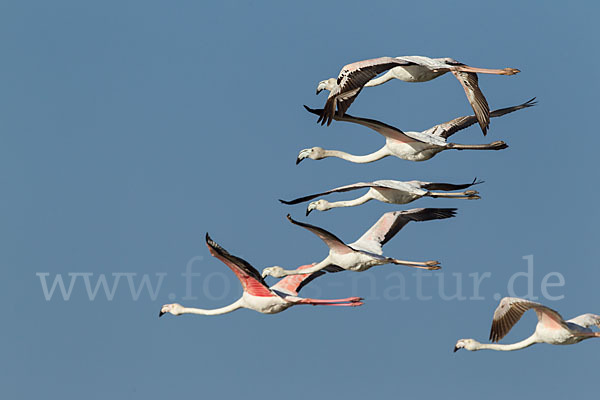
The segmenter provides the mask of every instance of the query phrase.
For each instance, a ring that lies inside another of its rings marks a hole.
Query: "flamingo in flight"
[[[395,236],[398,231],[411,221],[424,221],[454,217],[456,208],[420,208],[403,211],[386,212],[375,224],[356,241],[347,245],[333,234],[319,227],[293,220],[288,213],[287,217],[289,221],[310,231],[319,237],[329,248],[329,254],[323,261],[303,270],[286,270],[278,266],[265,268],[262,273],[263,278],[269,275],[278,278],[291,275],[316,272],[323,270],[330,272],[337,272],[345,270],[361,272],[377,265],[394,264],[429,270],[436,270],[441,268],[438,261],[417,262],[411,261],[405,261],[383,256],[382,246]]]
[[[229,305],[221,308],[208,310],[195,308],[184,307],[176,303],[163,305],[159,313],[159,317],[166,313],[177,315],[185,314],[216,315],[225,314],[241,308],[246,308],[267,314],[272,314],[281,312],[292,306],[301,304],[312,305],[337,306],[360,306],[362,298],[356,297],[341,299],[326,300],[297,297],[300,289],[311,281],[325,272],[305,273],[283,279],[273,286],[269,287],[256,269],[243,259],[232,255],[212,240],[207,233],[206,242],[212,256],[216,257],[228,266],[236,275],[243,287],[243,294],[241,298]],[[300,266],[297,270],[302,271],[309,268],[314,264]]]
[[[480,199],[477,191],[473,190],[451,193],[434,192],[433,190],[451,191],[465,189],[484,182],[475,180],[471,183],[465,184],[433,183],[434,182],[423,182],[416,180],[406,182],[393,180],[380,180],[372,182],[360,182],[335,188],[324,192],[306,196],[289,201],[279,199],[280,202],[288,205],[292,205],[308,201],[317,197],[333,193],[351,191],[366,188],[370,189],[362,196],[353,200],[332,202],[322,199],[309,203],[306,212],[307,217],[312,210],[326,211],[338,207],[351,207],[360,205],[372,200],[376,200],[392,204],[406,204],[425,196],[436,198],[441,197],[445,198],[464,199]]]
[[[522,349],[537,343],[545,343],[557,345],[565,345],[578,343],[586,339],[600,336],[600,332],[595,332],[590,328],[595,326],[600,328],[600,315],[584,314],[569,320],[565,321],[558,312],[539,303],[519,298],[505,297],[501,301],[494,313],[490,335],[490,341],[496,342],[503,338],[518,321],[527,310],[532,309],[537,313],[538,321],[535,331],[531,336],[519,342],[511,344],[483,344],[473,339],[461,339],[457,341],[454,351],[464,348],[470,351],[485,349],[501,351],[510,351]]]
[[[489,144],[482,144],[468,145],[446,142],[448,138],[457,132],[470,126],[477,122],[476,116],[467,116],[459,117],[445,123],[440,124],[421,132],[405,132],[377,120],[355,117],[347,114],[343,116],[334,116],[334,120],[351,122],[371,128],[386,138],[386,144],[376,152],[366,155],[358,156],[335,150],[326,150],[320,147],[314,147],[301,150],[296,161],[296,165],[306,158],[317,160],[329,157],[335,157],[356,163],[369,163],[388,156],[392,156],[411,161],[425,161],[445,150],[453,149],[458,150],[500,150],[509,147],[504,141],[496,141]],[[490,113],[490,117],[499,117],[512,112],[536,105],[534,98],[520,105],[496,110]],[[322,110],[317,110],[304,106],[312,114],[320,114]]]
[[[356,62],[343,66],[337,78],[332,78],[319,82],[316,92],[317,96],[323,90],[328,90],[330,93],[323,110],[320,113],[318,123],[330,125],[332,121],[337,107],[337,115],[342,116],[350,106],[362,89],[364,85],[377,75],[390,69],[397,66],[410,64],[400,59],[391,57],[382,57]]]
[[[361,86],[349,102],[338,105],[338,116],[342,116],[363,87],[371,87],[380,85],[393,79],[397,79],[407,82],[426,82],[443,75],[448,72],[452,73],[462,85],[470,104],[474,111],[483,134],[486,135],[490,120],[490,113],[488,103],[478,85],[478,78],[477,73],[481,73],[501,75],[513,75],[521,72],[516,68],[491,69],[472,67],[466,65],[451,58],[432,58],[421,56],[403,56],[394,58],[400,63],[390,68],[386,68],[386,73],[381,76],[364,83],[360,80]],[[373,62],[381,59],[375,59],[352,64],[344,67],[337,80],[332,79],[320,82],[317,88],[317,94],[323,89],[331,90],[330,98],[343,96],[341,100],[346,101],[347,94],[356,89],[355,85],[347,84],[348,88],[344,87],[344,73],[350,75],[357,70],[375,68],[378,64]],[[325,112],[321,114],[319,121],[327,119],[327,124],[330,124],[334,109],[325,107]],[[385,65],[390,64],[390,60],[386,60]]]

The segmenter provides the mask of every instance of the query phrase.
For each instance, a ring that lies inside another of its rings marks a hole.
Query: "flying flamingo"
[[[296,165],[306,158],[317,160],[329,157],[335,157],[356,163],[369,163],[388,156],[392,156],[411,161],[424,161],[430,159],[440,152],[451,149],[460,150],[501,150],[509,146],[501,140],[488,144],[466,145],[447,142],[446,139],[459,131],[472,125],[477,121],[475,116],[463,116],[435,126],[423,132],[406,132],[376,120],[354,117],[347,114],[341,117],[334,115],[334,120],[351,122],[365,126],[374,130],[386,138],[386,144],[376,152],[361,157],[336,150],[326,150],[320,147],[315,147],[301,150],[296,161]],[[525,103],[515,106],[496,110],[491,113],[490,117],[498,117],[522,109],[536,105],[534,98]],[[316,110],[303,106],[311,113],[320,114],[322,110]]]
[[[212,256],[216,257],[228,266],[237,276],[243,286],[243,294],[241,298],[229,305],[221,308],[209,310],[194,308],[184,307],[176,303],[163,305],[159,313],[159,317],[166,313],[177,315],[185,314],[214,315],[226,314],[241,308],[246,308],[267,314],[272,314],[281,312],[292,306],[300,304],[334,306],[360,306],[362,298],[356,297],[341,299],[326,300],[303,298],[296,296],[301,288],[325,272],[308,273],[283,279],[271,287],[267,285],[257,270],[244,260],[232,255],[212,240],[207,233],[206,242]],[[313,264],[298,267],[299,271],[310,268]]]
[[[321,228],[308,224],[299,222],[292,219],[288,213],[287,217],[289,221],[310,231],[319,237],[329,248],[329,254],[323,261],[303,270],[285,270],[278,266],[265,268],[262,273],[263,278],[269,275],[279,278],[289,275],[295,275],[320,271],[337,272],[345,270],[361,272],[377,265],[383,265],[389,263],[430,270],[436,270],[441,268],[438,261],[417,262],[400,260],[383,256],[382,247],[387,242],[410,221],[424,221],[454,217],[456,208],[419,208],[404,211],[386,212],[375,224],[356,241],[348,245],[331,233]]]
[[[534,309],[538,318],[538,323],[534,332],[531,336],[519,342],[511,344],[482,344],[473,339],[461,339],[457,341],[454,351],[464,348],[470,351],[485,349],[503,351],[510,351],[522,349],[537,343],[545,343],[557,345],[574,344],[593,337],[600,337],[600,332],[595,332],[589,328],[593,326],[600,327],[600,315],[584,314],[572,319],[565,321],[558,312],[541,304],[520,298],[505,297],[501,301],[494,314],[490,335],[490,341],[496,342],[503,338],[518,321],[527,310]]]
[[[482,131],[484,135],[486,135],[490,120],[490,113],[488,104],[478,85],[478,77],[476,73],[481,73],[501,75],[513,75],[520,72],[518,69],[511,68],[497,69],[490,69],[471,67],[457,61],[451,58],[432,58],[421,56],[403,56],[395,58],[404,61],[406,65],[397,66],[389,70],[381,76],[371,80],[364,85],[366,87],[371,87],[380,85],[394,79],[398,79],[407,82],[426,82],[443,75],[448,72],[452,73],[462,85],[469,102],[476,116]]]
[[[322,90],[326,90],[330,91],[328,98],[317,122],[323,124],[330,125],[337,108],[337,115],[342,116],[358,95],[366,83],[379,74],[397,66],[404,65],[410,65],[410,63],[396,58],[388,57],[382,57],[371,59],[352,63],[344,66],[341,70],[337,78],[332,78],[320,82],[317,87],[316,94],[318,95]]]
[[[441,183],[423,182],[415,180],[411,181],[380,180],[372,182],[361,182],[339,187],[323,192],[299,198],[289,201],[279,199],[280,202],[288,205],[292,205],[308,201],[320,196],[338,192],[344,192],[366,188],[370,188],[364,195],[353,200],[345,201],[332,202],[322,199],[309,203],[306,213],[307,217],[312,210],[326,211],[333,208],[342,207],[351,207],[360,205],[372,200],[376,200],[392,204],[406,204],[425,196],[436,198],[441,197],[459,199],[480,199],[477,191],[471,190],[455,193],[449,193],[433,192],[432,190],[450,191],[464,189],[484,182],[475,180],[471,183],[467,184],[457,184]]]

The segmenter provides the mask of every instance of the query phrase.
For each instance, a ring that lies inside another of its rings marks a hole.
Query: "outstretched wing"
[[[345,244],[341,240],[331,233],[319,227],[293,220],[288,213],[287,217],[290,222],[294,224],[302,227],[310,231],[316,235],[332,250],[340,254],[344,254],[353,252],[354,250]]]
[[[476,73],[457,71],[451,71],[461,84],[476,116],[484,136],[486,135],[490,120],[490,115],[489,106],[483,94],[478,86],[478,78]]]
[[[302,288],[313,280],[326,273],[323,271],[318,271],[310,274],[298,275],[289,275],[285,277],[272,286],[271,289],[278,292],[281,292],[288,295],[295,296],[299,293]],[[298,267],[297,270],[309,268],[315,265],[315,263],[311,264]]]
[[[344,66],[340,72],[337,79],[337,87],[331,91],[328,98],[323,111],[318,120],[318,123],[330,125],[336,113],[335,109],[337,105],[337,115],[343,115],[358,95],[365,84],[379,74],[399,65],[411,65],[408,62],[390,57],[381,57],[379,58],[366,60],[357,62]]]
[[[478,118],[472,116],[467,116],[459,117],[447,122],[437,125],[430,129],[432,134],[447,138],[459,131],[464,129],[476,123]],[[515,106],[495,110],[490,113],[490,117],[499,117],[512,112],[537,105],[535,97],[522,104]]]
[[[270,297],[274,295],[271,291],[259,272],[246,261],[238,257],[232,255],[211,239],[207,232],[206,237],[206,242],[212,256],[216,257],[228,266],[236,275],[240,281],[243,287],[245,292],[255,296],[266,297]]]
[[[420,187],[427,190],[436,190],[449,191],[465,189],[478,184],[484,183],[484,181],[477,181],[477,178],[475,178],[472,183],[466,184],[453,184],[445,183],[423,182]]]
[[[525,312],[530,309],[535,309],[539,320],[555,325],[559,325],[566,328],[566,324],[561,315],[557,312],[539,303],[519,298],[509,297],[505,297],[500,302],[494,313],[490,335],[489,339],[493,342],[497,342],[505,336],[520,319]]]
[[[382,246],[395,236],[397,232],[403,228],[409,221],[424,221],[454,217],[456,213],[456,208],[417,208],[404,211],[398,211],[385,213],[376,223],[355,242],[348,245],[355,249],[366,251],[376,254],[382,255]]]
[[[600,328],[600,315],[598,315],[587,313],[574,318],[567,321],[568,322],[576,324],[581,326],[585,328],[589,328],[595,326],[599,328]]]
[[[365,126],[373,130],[386,137],[405,143],[418,142],[419,140],[409,136],[399,129],[376,120],[351,116],[347,114],[341,116],[336,114],[332,117],[337,121],[343,121],[350,122]],[[305,105],[304,108],[311,113],[319,115],[323,114],[324,110],[322,109],[312,109]]]

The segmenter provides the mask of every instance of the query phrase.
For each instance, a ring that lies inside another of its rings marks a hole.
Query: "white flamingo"
[[[319,82],[316,92],[317,96],[323,90],[330,90],[329,96],[317,122],[323,124],[330,125],[334,115],[342,116],[360,92],[365,84],[377,75],[399,65],[409,65],[408,62],[396,58],[388,57],[379,57],[381,58],[370,59],[352,63],[344,66],[341,70],[337,78],[332,78]]]
[[[244,260],[232,255],[212,240],[207,233],[206,242],[212,256],[216,257],[228,266],[237,276],[243,286],[243,294],[241,298],[229,305],[221,308],[209,310],[194,308],[184,307],[176,303],[163,305],[159,313],[159,317],[166,313],[170,313],[174,315],[188,314],[211,315],[218,315],[228,313],[241,308],[246,308],[267,314],[272,314],[281,312],[292,306],[302,304],[332,306],[362,306],[361,298],[355,297],[327,300],[304,298],[296,296],[301,288],[325,272],[301,273],[296,276],[283,279],[271,287],[266,284],[258,271]],[[310,268],[313,264],[299,267],[299,271]]]
[[[280,202],[289,205],[293,205],[308,201],[320,196],[338,192],[344,192],[366,188],[370,188],[364,195],[353,200],[332,202],[322,199],[309,203],[306,212],[307,217],[312,210],[325,211],[335,208],[342,207],[351,207],[360,205],[372,200],[376,200],[392,204],[406,204],[425,196],[435,198],[441,197],[445,198],[462,199],[480,199],[477,191],[471,190],[455,193],[448,193],[434,192],[433,190],[451,191],[465,189],[484,182],[475,180],[471,183],[467,184],[457,184],[426,182],[422,182],[417,180],[409,181],[379,180],[372,182],[360,182],[335,188],[324,192],[306,196],[289,201],[279,199]]]
[[[497,69],[491,69],[472,67],[459,62],[451,58],[432,58],[421,56],[402,56],[396,58],[403,61],[408,64],[394,67],[381,76],[371,80],[364,85],[366,87],[378,86],[393,79],[397,79],[406,82],[424,82],[429,81],[450,72],[454,75],[461,84],[472,107],[484,135],[486,135],[490,120],[489,106],[485,98],[478,85],[478,80],[477,73],[481,73],[501,75],[513,75],[520,72],[518,69],[511,68]]]
[[[326,150],[320,147],[314,147],[301,150],[296,161],[296,165],[306,158],[317,160],[329,157],[335,157],[356,163],[369,163],[388,156],[392,156],[411,161],[424,161],[430,159],[440,152],[451,149],[460,150],[500,150],[509,147],[504,141],[497,141],[487,144],[466,145],[447,142],[447,138],[459,131],[473,125],[477,121],[475,116],[463,116],[435,126],[423,132],[404,132],[399,129],[376,120],[354,117],[347,114],[341,117],[334,115],[334,120],[351,122],[362,125],[374,130],[386,138],[386,144],[376,152],[366,155],[358,156],[335,150]],[[522,109],[536,105],[534,98],[520,105],[496,110],[491,113],[490,117],[498,117]],[[316,110],[303,106],[311,113],[320,114],[322,110]]]
[[[299,222],[292,219],[288,213],[287,217],[289,221],[310,231],[319,237],[329,248],[329,254],[324,260],[302,271],[298,270],[286,270],[278,266],[265,268],[262,273],[263,278],[269,275],[278,278],[305,273],[311,273],[323,270],[330,272],[338,272],[344,270],[362,272],[374,266],[392,263],[421,269],[436,270],[441,268],[438,261],[417,262],[411,261],[405,261],[383,256],[382,246],[394,237],[396,233],[410,221],[424,221],[449,218],[455,216],[455,208],[420,208],[404,211],[386,212],[375,224],[356,241],[348,245],[331,233],[321,228],[308,224]]]
[[[537,343],[545,343],[557,345],[563,345],[579,343],[583,340],[595,337],[600,337],[600,332],[595,332],[589,328],[593,326],[600,327],[600,315],[584,314],[572,319],[565,321],[558,312],[539,303],[519,298],[506,297],[501,300],[494,314],[490,335],[490,341],[496,342],[503,338],[518,321],[527,310],[532,309],[537,313],[538,323],[534,332],[531,336],[519,342],[511,344],[483,344],[473,339],[461,339],[457,341],[454,351],[464,348],[471,351],[486,349],[502,351],[510,351],[522,349]]]

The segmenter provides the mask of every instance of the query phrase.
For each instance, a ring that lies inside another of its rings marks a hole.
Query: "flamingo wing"
[[[294,224],[302,227],[310,231],[316,235],[332,250],[340,254],[344,254],[353,252],[354,250],[333,234],[319,227],[314,226],[309,224],[296,221],[288,214],[287,217],[290,222]]]
[[[411,65],[412,63],[390,57],[381,57],[379,58],[366,60],[357,62],[344,66],[340,72],[337,79],[337,87],[331,91],[328,98],[323,111],[318,119],[318,123],[330,125],[337,108],[337,115],[343,115],[358,95],[366,83],[379,74],[399,65]]]
[[[228,266],[236,275],[242,284],[244,291],[254,296],[267,297],[275,296],[271,291],[259,272],[254,267],[244,260],[238,257],[232,255],[211,239],[207,232],[206,237],[206,243],[212,256],[216,257]]]
[[[574,318],[567,321],[568,322],[576,324],[585,328],[589,328],[595,326],[599,328],[600,328],[600,315],[598,315],[587,313],[589,314],[584,314]]]
[[[459,80],[472,107],[476,116],[484,136],[486,135],[490,120],[490,115],[489,106],[485,98],[478,85],[478,79],[477,74],[469,72],[455,71],[453,69],[452,74]]]
[[[375,131],[384,136],[404,143],[419,142],[421,140],[410,137],[398,128],[392,126],[376,120],[350,116],[352,115],[345,114],[341,116],[336,114],[332,118],[338,121],[343,121],[350,122],[365,126]],[[319,115],[323,113],[323,109],[313,109],[304,105],[304,108],[311,113]]]
[[[534,309],[540,321],[547,320],[552,324],[561,326],[567,328],[566,324],[562,317],[558,312],[539,303],[519,298],[509,297],[505,297],[500,302],[494,313],[489,339],[493,342],[497,342],[505,336],[520,319],[525,312],[530,309]]]
[[[449,191],[465,189],[478,184],[484,183],[484,181],[477,181],[477,178],[475,178],[472,183],[466,184],[453,184],[445,183],[425,182],[421,182],[420,187],[427,190],[436,190]]]
[[[417,208],[404,211],[398,211],[385,213],[376,223],[355,242],[349,245],[352,248],[370,252],[375,254],[382,255],[382,246],[394,237],[405,225],[411,221],[425,221],[437,219],[442,219],[454,217],[456,213],[456,208]]]
[[[297,296],[301,289],[311,281],[326,273],[323,271],[318,271],[309,274],[299,275],[289,275],[285,277],[272,286],[270,289],[277,292],[281,292],[287,295],[293,296]],[[299,270],[309,268],[315,265],[315,263],[312,264],[304,265],[297,268]]]
[[[430,129],[431,133],[442,137],[447,138],[459,131],[464,129],[476,123],[478,119],[472,115],[470,116],[465,116],[459,117],[447,122],[437,125]],[[495,110],[490,113],[490,117],[499,117],[512,112],[534,106],[537,104],[535,97],[522,104],[515,106]]]

